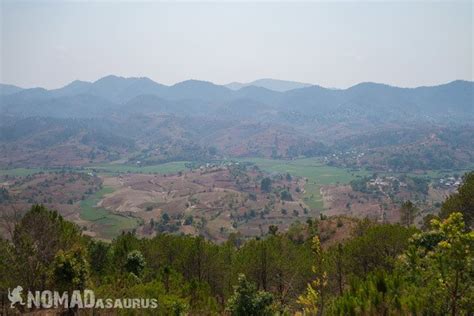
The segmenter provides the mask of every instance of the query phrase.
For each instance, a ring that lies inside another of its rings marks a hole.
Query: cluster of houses
[[[461,183],[461,181],[457,178],[453,176],[449,176],[451,177],[447,177],[439,179],[439,182],[438,182],[440,186],[451,188],[455,188],[459,186]]]
[[[359,152],[356,150],[353,150],[349,151],[342,151],[334,153],[324,157],[325,162],[330,162],[328,161],[335,160],[344,159],[348,158],[357,160],[363,157],[366,154],[363,152]]]
[[[402,187],[404,187],[408,185],[397,178],[393,176],[379,177],[378,175],[377,177],[370,180],[367,184],[367,185],[372,186],[377,186],[375,187],[384,186],[388,186],[392,185],[395,181],[397,181],[399,186]]]

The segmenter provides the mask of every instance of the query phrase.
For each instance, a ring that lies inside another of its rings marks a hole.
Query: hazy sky
[[[145,76],[163,84],[171,84],[191,78],[211,81],[220,84],[236,81],[250,81],[260,78],[274,78],[307,82],[324,86],[344,88],[363,81],[372,81],[401,86],[433,85],[459,79],[473,80],[473,1],[457,2],[339,2],[222,3],[120,2],[22,2],[1,0],[1,57],[0,81],[25,87],[43,86],[49,88],[60,87],[76,79],[92,81],[109,74],[124,76]]]

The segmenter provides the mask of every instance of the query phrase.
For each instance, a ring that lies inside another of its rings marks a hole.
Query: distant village
[[[438,184],[439,187],[452,188],[456,188],[461,184],[461,180],[460,177],[450,176],[451,177],[446,177],[439,179]]]

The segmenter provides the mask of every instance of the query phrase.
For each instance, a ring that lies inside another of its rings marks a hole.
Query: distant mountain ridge
[[[224,85],[228,88],[232,90],[238,90],[247,87],[251,86],[264,88],[275,91],[280,92],[285,92],[290,90],[302,88],[312,86],[312,84],[292,81],[288,81],[275,79],[264,78],[266,79],[259,79],[252,82],[246,83],[234,82]]]
[[[464,121],[474,118],[473,108],[474,82],[459,80],[433,87],[402,88],[376,83],[361,83],[346,89],[330,89],[315,85],[312,85],[281,92],[253,85],[245,86],[237,90],[205,81],[189,80],[168,86],[157,83],[148,78],[127,78],[110,75],[93,82],[75,81],[59,89],[48,90],[40,88],[26,89],[5,85],[0,85],[0,114],[10,114],[50,116],[54,117],[99,116],[115,111],[125,105],[134,106],[133,113],[140,113],[141,106],[147,113],[154,112],[159,113],[165,109],[167,113],[177,113],[189,115],[200,115],[229,116],[231,112],[236,117],[248,117],[248,112],[243,115],[237,111],[252,111],[257,120],[272,121],[294,124],[309,124],[313,121],[324,122],[347,122],[361,120],[379,122],[390,120],[433,120],[441,121],[447,118]],[[288,82],[277,81],[280,85]],[[142,96],[155,96],[146,98]],[[268,79],[263,80],[268,83]]]
[[[13,85],[4,84],[0,84],[0,96],[2,95],[6,95],[16,93],[24,89],[21,88]]]
[[[189,80],[169,86],[159,84],[147,78],[126,78],[115,76],[107,76],[94,82],[74,81],[62,88],[49,90],[41,88],[25,89],[0,86],[6,92],[0,96],[0,166],[49,166],[80,165],[127,158],[129,162],[141,161],[147,164],[190,160],[195,161],[231,157],[289,158],[327,156],[328,162],[340,166],[364,166],[368,164],[403,170],[417,168],[417,161],[424,161],[425,167],[466,166],[474,162],[474,150],[471,143],[474,126],[474,83],[460,80],[432,87],[404,88],[369,82],[358,84],[347,89],[330,89],[314,85],[281,92],[252,85],[235,90],[206,81]],[[354,158],[351,145],[365,153],[364,159]],[[331,158],[327,155],[334,151],[345,155]],[[426,135],[420,138],[420,130]]]

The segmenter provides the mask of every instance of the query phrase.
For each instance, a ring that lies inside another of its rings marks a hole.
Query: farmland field
[[[325,164],[318,159],[313,158],[292,160],[277,160],[257,158],[241,159],[243,161],[254,163],[265,171],[269,172],[288,173],[294,176],[304,177],[308,179],[305,189],[304,200],[310,207],[320,210],[324,209],[323,201],[320,190],[322,185],[343,184],[347,184],[356,177],[368,174],[366,171],[352,171],[345,169],[336,167],[332,167]]]
[[[35,174],[42,172],[48,172],[55,171],[55,170],[40,168],[14,168],[10,169],[0,169],[0,176],[6,176],[4,175],[13,176],[18,176],[22,177]],[[56,169],[59,170],[61,169]]]
[[[91,197],[85,200],[80,203],[80,217],[85,220],[92,222],[100,228],[99,230],[103,238],[111,239],[119,234],[123,230],[131,230],[138,226],[138,220],[124,215],[114,214],[104,208],[97,207],[97,204],[103,197],[105,195],[113,192],[113,189],[108,187],[104,187],[98,191]]]
[[[305,189],[304,202],[313,209],[324,210],[323,200],[320,191],[321,185],[342,184],[347,184],[357,176],[363,176],[369,173],[365,171],[350,171],[347,169],[336,167],[332,167],[325,164],[318,159],[314,158],[291,160],[280,160],[257,158],[243,158],[238,161],[254,163],[263,170],[268,172],[289,173],[293,176],[304,177],[308,179]],[[115,174],[122,173],[173,173],[186,170],[186,162],[174,162],[142,167],[119,164],[103,164],[92,167],[90,167],[101,173]]]
[[[101,164],[93,166],[86,168],[95,170],[101,173],[117,174],[120,173],[158,173],[162,174],[167,173],[175,173],[181,171],[183,171],[187,169],[185,161],[179,161],[177,162],[172,162],[155,165],[147,166],[136,166],[121,164]]]

